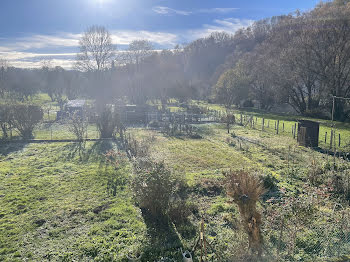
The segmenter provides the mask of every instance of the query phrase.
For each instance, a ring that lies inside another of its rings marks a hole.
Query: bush
[[[11,109],[13,127],[15,128],[24,139],[29,139],[33,137],[32,133],[36,125],[42,120],[43,116],[43,112],[40,106],[34,105],[21,104],[18,104],[11,106],[12,110]]]
[[[238,206],[244,228],[248,236],[249,246],[252,252],[253,253],[257,253],[258,256],[261,256],[262,250],[262,245],[263,241],[261,233],[261,223],[262,225],[261,214],[257,210],[257,202],[263,194],[264,194],[265,190],[260,180],[255,176],[247,172],[243,171],[236,172],[225,173],[226,179],[227,193]]]
[[[83,140],[86,133],[88,124],[87,119],[77,113],[74,113],[70,118],[68,121],[69,127],[68,126],[69,131],[75,135],[77,139],[77,140],[81,141]]]
[[[123,128],[121,128],[121,120],[119,115],[111,110],[110,108],[106,107],[100,114],[97,118],[97,120],[96,124],[100,134],[101,139],[102,138],[110,138],[114,137],[117,130],[117,126],[121,131],[121,134],[123,134]]]
[[[175,201],[171,202],[168,213],[170,219],[177,225],[184,224],[192,213],[194,213],[198,212],[198,207],[193,203],[188,202],[180,199],[180,200]]]
[[[197,182],[194,188],[194,191],[199,194],[206,196],[217,196],[221,194],[223,190],[223,186],[219,179],[213,178],[203,178]]]
[[[229,132],[230,134],[230,125],[231,125],[235,124],[236,120],[234,114],[228,113],[226,115],[222,117],[221,121],[226,124],[228,134]]]
[[[0,104],[0,125],[3,135],[3,139],[7,139],[8,137],[8,131],[11,125],[12,121],[11,107],[8,105],[4,104]]]
[[[163,162],[155,162],[148,160],[139,160],[135,165],[134,176],[131,185],[135,199],[141,208],[146,210],[154,217],[164,216],[168,214],[171,199],[176,193],[178,186],[178,176],[174,175],[168,168],[166,168]]]

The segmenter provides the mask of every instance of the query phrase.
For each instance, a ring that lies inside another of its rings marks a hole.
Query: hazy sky
[[[39,67],[41,59],[52,60],[53,65],[60,65],[67,68],[71,66],[78,48],[79,37],[91,25],[103,25],[112,33],[114,42],[120,50],[124,48],[134,39],[148,39],[158,48],[170,48],[179,43],[187,43],[197,38],[205,36],[214,31],[225,31],[233,34],[238,28],[249,26],[253,21],[264,18],[293,12],[298,9],[304,11],[312,9],[320,0],[172,0],[1,0],[0,7],[0,58],[6,58],[12,66],[25,67]]]

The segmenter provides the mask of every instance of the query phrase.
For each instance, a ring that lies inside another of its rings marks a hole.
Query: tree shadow
[[[11,153],[19,151],[23,149],[28,143],[29,142],[22,141],[24,142],[17,141],[19,142],[1,142],[0,140],[0,156],[6,156],[10,154]]]
[[[85,141],[79,142],[73,142],[68,144],[64,146],[64,151],[68,151],[69,152],[65,157],[68,161],[68,159],[72,159],[79,155],[80,159],[83,162],[94,161],[105,161],[105,159],[103,155],[110,150],[114,148],[114,146],[113,141],[109,140],[101,140],[103,141],[98,141],[94,142],[92,146],[88,148],[87,149],[86,143]]]
[[[68,151],[69,152],[65,157],[66,160],[74,159],[75,158],[78,153],[79,155],[79,149],[81,149],[81,147],[80,142],[73,142],[64,146],[64,151]]]
[[[88,161],[96,161],[105,162],[105,159],[104,154],[105,154],[109,151],[115,148],[115,144],[114,141],[110,140],[100,140],[102,141],[98,141],[94,142],[92,146],[88,149],[84,151],[83,156],[83,161],[87,162]]]
[[[150,261],[150,259],[159,258],[169,256],[173,257],[177,253],[180,261],[181,255],[178,249],[183,248],[183,246],[180,239],[173,225],[170,221],[168,217],[164,216],[160,216],[156,217],[152,216],[147,210],[141,208],[143,218],[145,223],[147,227],[147,234],[149,237],[149,242],[147,245],[143,246],[141,251],[142,255],[141,261]]]

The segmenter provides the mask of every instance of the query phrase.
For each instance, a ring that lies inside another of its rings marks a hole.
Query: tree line
[[[238,30],[234,35],[221,32],[213,32],[210,36],[196,40],[186,45],[176,45],[173,49],[155,50],[151,42],[144,40],[133,40],[126,50],[118,50],[107,29],[100,26],[92,26],[83,35],[80,41],[80,47],[73,70],[68,70],[46,63],[39,69],[26,70],[11,67],[4,61],[0,62],[0,96],[24,101],[39,92],[46,92],[52,100],[63,106],[65,100],[80,97],[92,98],[102,105],[121,99],[130,103],[143,104],[150,100],[158,100],[165,106],[171,97],[185,103],[189,99],[206,99],[224,104],[227,108],[256,105],[265,110],[270,110],[277,105],[288,104],[297,112],[303,115],[329,118],[332,107],[332,96],[343,97],[350,97],[350,0],[335,0],[332,2],[320,3],[313,10],[274,17],[256,21],[252,26]],[[334,118],[343,121],[349,119],[349,106],[346,101],[337,99],[335,103]]]
[[[293,14],[262,20],[255,23],[252,27],[240,31],[237,35],[241,34],[244,39],[254,47],[241,54],[239,58],[231,63],[229,69],[221,75],[216,86],[216,97],[226,105],[230,106],[235,104],[239,107],[242,100],[252,99],[257,101],[262,109],[270,110],[275,104],[288,103],[300,114],[318,117],[325,117],[329,118],[332,110],[332,96],[341,97],[350,97],[350,1],[340,0],[318,4],[313,10],[303,13],[297,12]],[[336,99],[334,115],[335,119],[343,121],[349,119],[350,107],[345,100]]]

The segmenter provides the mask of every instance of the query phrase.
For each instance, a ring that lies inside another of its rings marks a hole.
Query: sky
[[[297,10],[307,11],[313,8],[320,0],[176,0],[1,0],[0,7],[0,59],[6,59],[11,66],[26,68],[42,67],[42,60],[50,60],[52,65],[67,68],[71,68],[79,48],[79,39],[87,28],[93,25],[102,25],[111,33],[113,42],[119,50],[125,49],[130,42],[137,39],[145,39],[151,41],[156,49],[172,48],[177,44],[184,44],[208,35],[214,31],[224,31],[232,34],[240,28],[249,26],[255,21],[268,17],[291,13]]]

